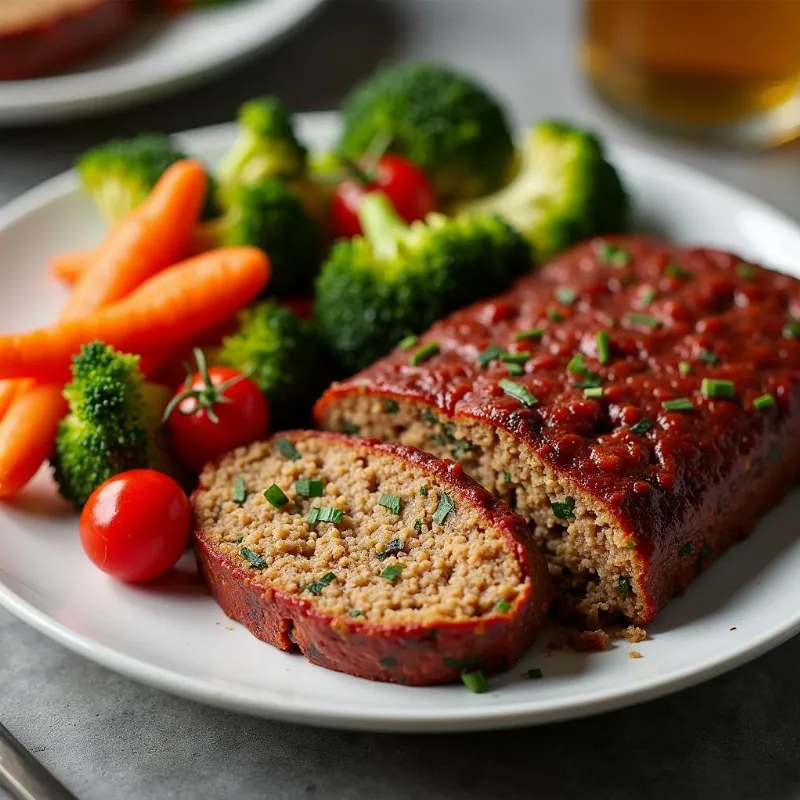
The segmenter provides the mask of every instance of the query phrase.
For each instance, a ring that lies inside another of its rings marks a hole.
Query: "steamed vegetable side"
[[[519,230],[532,245],[537,261],[545,261],[560,251],[584,238],[605,233],[622,232],[628,229],[629,205],[627,196],[616,171],[606,159],[601,143],[591,132],[563,123],[548,120],[533,127],[526,135],[521,146],[518,169],[512,180],[495,194],[479,198],[454,207],[457,215],[500,214]]]
[[[436,214],[408,225],[400,218],[386,196],[376,192],[366,196],[360,206],[359,217],[365,236],[341,241],[336,244],[316,283],[315,315],[325,342],[332,348],[343,368],[352,372],[366,366],[389,351],[399,341],[408,335],[420,333],[445,314],[478,298],[498,292],[531,267],[531,250],[525,239],[499,216],[451,218]]]
[[[355,159],[362,157],[379,137],[388,137],[388,151],[403,155],[423,169],[433,183],[438,198],[444,202],[476,197],[497,189],[505,180],[512,161],[513,147],[510,129],[501,106],[486,90],[460,74],[439,65],[427,63],[405,63],[384,68],[357,86],[345,100],[342,108],[343,129],[338,148],[340,153]]]

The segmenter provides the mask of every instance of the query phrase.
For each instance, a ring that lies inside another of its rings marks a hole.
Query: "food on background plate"
[[[37,77],[68,67],[86,57],[102,50],[116,40],[129,26],[134,14],[135,0],[4,0],[0,6],[0,80],[20,80]]]
[[[640,236],[589,240],[519,281],[508,293],[458,311],[435,325],[410,348],[401,348],[350,380],[332,386],[315,407],[319,426],[397,441],[459,460],[470,475],[529,520],[554,577],[560,605],[592,628],[617,615],[646,626],[659,609],[733,542],[749,534],[759,517],[784,496],[800,471],[800,422],[796,400],[800,362],[800,280],[743,262],[734,255],[706,249],[685,249]]]
[[[193,498],[195,548],[203,575],[213,595],[228,615],[242,622],[257,637],[285,651],[297,646],[313,663],[361,677],[417,685],[439,683],[463,677],[468,686],[483,689],[483,674],[510,667],[523,655],[543,619],[552,593],[546,567],[523,520],[464,474],[460,466],[407,447],[311,431],[293,431],[238,450],[205,468]]]
[[[530,248],[521,235],[500,217],[449,218],[439,214],[431,214],[424,220],[407,224],[398,216],[387,196],[378,192],[365,195],[357,213],[366,236],[340,240],[335,245],[315,284],[315,316],[325,341],[347,371],[362,368],[390,350],[397,341],[422,331],[445,313],[480,297],[508,286],[512,280],[530,269],[532,261]]]

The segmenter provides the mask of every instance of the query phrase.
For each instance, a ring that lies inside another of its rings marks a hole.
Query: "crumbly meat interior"
[[[446,421],[429,408],[406,401],[356,394],[338,399],[331,407],[325,426],[331,430],[356,429],[363,435],[413,446],[438,456],[459,460],[470,475],[527,520],[537,542],[545,556],[556,588],[559,607],[566,617],[582,619],[590,629],[618,617],[635,618],[643,608],[638,591],[639,569],[634,556],[634,543],[619,530],[604,509],[582,494],[571,482],[556,474],[505,430],[472,420]]]
[[[422,469],[396,457],[313,437],[294,441],[301,458],[293,460],[282,455],[272,442],[259,443],[237,452],[203,475],[204,490],[195,496],[196,523],[205,538],[258,579],[285,594],[309,599],[321,612],[388,624],[427,624],[492,616],[501,600],[512,606],[525,585],[522,571],[505,532],[493,527],[487,516]],[[341,522],[307,522],[314,506],[342,510]],[[282,490],[290,502],[279,510],[264,498],[264,491],[274,483]],[[322,481],[322,497],[305,497],[298,493],[298,481]],[[456,505],[440,525],[433,520],[444,491]],[[244,478],[248,496],[241,505],[233,500],[236,478]],[[383,494],[400,499],[400,514],[380,503]]]

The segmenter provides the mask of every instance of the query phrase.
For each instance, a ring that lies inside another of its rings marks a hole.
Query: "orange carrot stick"
[[[6,497],[19,491],[37,471],[44,460],[49,456],[61,417],[66,413],[67,405],[62,395],[61,385],[44,384],[24,390],[15,400],[0,425],[0,497]]]
[[[191,339],[219,325],[255,298],[267,285],[271,272],[269,261],[263,251],[250,247],[219,249],[188,260],[155,276],[126,298],[89,316],[26,333],[0,336],[0,379],[25,377],[54,382],[67,379],[70,359],[79,351],[81,344],[100,339],[122,351],[139,353],[171,347]]]

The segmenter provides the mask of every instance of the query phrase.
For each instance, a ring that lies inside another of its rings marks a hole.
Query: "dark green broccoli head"
[[[462,204],[455,209],[457,214],[478,215],[493,213],[502,215],[529,239],[538,261],[543,261],[583,238],[603,233],[625,231],[628,225],[629,205],[627,196],[616,171],[605,159],[603,149],[598,139],[591,133],[560,122],[548,121],[535,126],[526,136],[522,145],[517,173],[509,183],[495,194]]]
[[[320,266],[322,249],[317,229],[307,214],[299,198],[280,179],[269,179],[239,187],[227,198],[228,208],[222,218],[207,225],[204,229],[211,234],[212,241],[223,246],[251,245],[262,249],[269,255],[272,266],[272,276],[268,292],[281,296],[296,294],[308,294]]]
[[[407,226],[400,219],[385,196],[376,192],[367,196],[361,204],[359,215],[365,236],[341,241],[335,245],[316,282],[315,314],[323,338],[339,358],[343,367],[351,371],[361,369],[388,352],[402,337],[423,332],[435,321],[454,309],[501,290],[531,266],[531,248],[514,229],[499,217],[452,219],[437,214]]]
[[[251,100],[241,106],[238,117],[239,133],[231,148],[221,161],[217,174],[223,193],[230,193],[239,186],[275,177],[298,177],[304,175],[307,162],[307,152],[296,136],[291,115],[276,97],[265,97]]]
[[[241,312],[238,317],[239,327],[235,333],[225,338],[214,360],[248,374],[264,393],[269,401],[273,428],[307,423],[311,406],[318,393],[327,381],[323,363],[321,343],[311,323],[298,317],[289,309],[273,300],[266,300]]]
[[[440,200],[447,201],[471,198],[495,190],[504,180],[514,152],[511,134],[501,107],[484,89],[449,69],[429,63],[412,63],[386,67],[358,86],[346,99],[343,108],[344,127],[339,146],[340,153],[356,159],[361,157],[375,140],[382,136],[390,137],[389,150],[403,154],[423,169],[431,179]]]
[[[139,369],[139,357],[120,353],[99,341],[83,347],[74,360],[72,381],[65,388],[64,393],[69,405],[69,412],[60,423],[52,459],[55,477],[63,496],[79,508],[84,505],[95,488],[114,475],[126,470],[140,468],[163,468],[167,459],[158,448],[155,424],[166,402],[166,390],[160,392],[147,385]]]
[[[169,137],[162,135],[146,134],[134,138],[113,140],[89,150],[78,159],[77,168],[83,187],[90,195],[104,218],[112,224],[145,200],[165,170],[175,162],[189,157],[174,146]],[[212,189],[207,196],[203,217],[208,218],[216,213]]]

